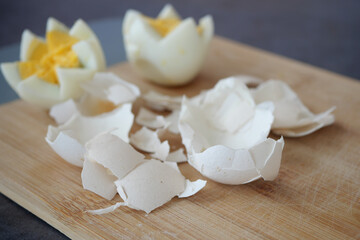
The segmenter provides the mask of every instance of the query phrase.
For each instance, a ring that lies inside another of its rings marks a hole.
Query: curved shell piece
[[[261,84],[251,92],[255,100],[258,104],[264,101],[272,101],[275,107],[274,114],[275,119],[271,129],[275,134],[291,137],[298,137],[307,135],[321,128],[329,125],[333,123],[335,118],[333,114],[330,114],[335,110],[335,106],[322,113],[318,114],[312,113],[301,101],[296,94],[290,87],[290,86],[283,82],[278,80],[270,80]]]
[[[266,180],[273,180],[278,174],[284,142],[282,138],[276,141],[267,137],[274,119],[273,115],[274,105],[270,102],[266,102],[256,105],[249,90],[244,83],[245,78],[229,77],[218,82],[214,88],[204,92],[197,96],[191,99],[183,98],[179,121],[179,128],[183,143],[188,153],[188,162],[203,175],[215,181],[226,184],[244,184],[258,179],[262,177]]]
[[[77,166],[82,166],[83,162],[83,156],[85,151],[84,146],[88,141],[100,133],[114,129],[117,129],[116,134],[118,136],[126,142],[130,141],[128,135],[132,125],[134,117],[131,111],[132,104],[125,104],[118,108],[117,108],[111,112],[106,113],[93,117],[87,117],[76,114],[64,124],[57,127],[49,126],[46,138],[47,143],[52,147],[55,152],[65,160]]]

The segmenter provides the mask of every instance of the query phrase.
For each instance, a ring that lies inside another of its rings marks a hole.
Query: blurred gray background
[[[278,0],[258,0],[254,1],[234,0],[185,0],[179,1],[147,0],[134,0],[130,1],[112,0],[97,1],[93,0],[40,0],[16,1],[0,0],[0,62],[14,61],[18,60],[19,50],[18,46],[22,31],[27,28],[39,35],[44,35],[47,17],[52,16],[70,26],[76,19],[81,18],[87,21],[100,38],[109,65],[125,60],[121,34],[121,20],[127,9],[132,8],[139,10],[147,15],[155,17],[165,3],[172,3],[183,17],[193,16],[197,19],[206,14],[210,14],[214,17],[216,34],[263,49],[358,79],[360,79],[360,0],[298,0],[294,1]],[[5,197],[1,195],[0,200],[0,239],[66,239],[65,236]],[[0,81],[0,104],[16,98],[16,94],[9,88],[1,76]]]

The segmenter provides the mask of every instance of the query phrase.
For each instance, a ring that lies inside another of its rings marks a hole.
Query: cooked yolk
[[[147,17],[145,17],[145,18],[150,25],[151,26],[163,37],[164,37],[177,27],[180,24],[181,20],[173,18],[159,19],[160,18],[155,19]],[[203,33],[202,32],[202,28],[199,26],[197,29],[199,34]]]
[[[71,68],[80,67],[80,63],[76,54],[71,47],[80,40],[71,36],[66,33],[58,31],[52,31],[47,33],[46,38],[46,43],[39,42],[33,43],[38,45],[34,48],[28,61],[23,62],[19,62],[19,70],[21,78],[24,79],[32,75],[35,75],[40,78],[49,83],[58,84],[58,79],[56,73],[56,67]]]
[[[172,18],[164,19],[157,19],[149,18],[147,17],[146,19],[151,26],[163,37],[165,36],[179,25],[181,21],[177,19]]]

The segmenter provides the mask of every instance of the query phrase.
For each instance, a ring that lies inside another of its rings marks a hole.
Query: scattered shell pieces
[[[242,184],[259,179],[262,175],[265,180],[271,180],[276,177],[279,170],[281,159],[281,154],[284,144],[283,139],[276,141],[271,139],[267,139],[273,120],[273,104],[270,102],[266,102],[256,105],[248,89],[241,80],[232,77],[218,81],[213,89],[206,91],[191,99],[184,98],[182,104],[179,123],[179,127],[183,142],[188,153],[188,162],[196,169],[205,176],[217,182],[228,184]],[[265,172],[266,177],[261,174],[261,171]]]
[[[102,114],[94,117],[87,117],[76,114],[64,124],[57,127],[49,126],[46,138],[45,138],[47,142],[57,154],[70,163],[81,167],[83,163],[83,156],[85,151],[84,146],[90,139],[102,132],[111,130],[117,128],[117,135],[125,141],[129,141],[128,135],[133,123],[134,116],[131,111],[132,104],[125,104],[111,112]]]
[[[176,163],[161,162],[156,160],[145,160],[143,155],[139,153],[128,144],[118,137],[110,133],[104,133],[91,140],[86,146],[86,161],[98,163],[95,167],[98,169],[94,171],[94,163],[84,165],[82,176],[83,184],[85,188],[110,199],[115,195],[114,186],[124,202],[116,204],[105,209],[88,211],[95,214],[103,214],[114,210],[120,206],[127,206],[131,208],[144,211],[148,213],[169,201],[175,196],[186,197],[193,195],[205,186],[206,181],[199,180],[192,182],[186,180],[179,170]],[[108,175],[114,176],[117,180],[112,182]],[[101,189],[101,184],[106,184],[105,189]],[[99,183],[93,180],[99,178]]]
[[[157,115],[150,111],[144,108],[140,108],[138,114],[135,119],[136,123],[137,123],[140,125],[145,126],[149,128],[156,129],[161,128],[165,128],[167,124],[164,117],[160,115]]]
[[[127,82],[112,73],[107,73],[96,73],[93,79],[87,82],[82,85],[86,93],[77,101],[70,99],[64,102],[54,105],[50,110],[50,116],[59,124],[63,124],[68,120],[76,113],[86,116],[93,116],[114,110],[118,106],[121,104],[133,102],[140,94],[139,88],[135,85]]]
[[[165,141],[161,143],[160,139],[159,139],[157,131],[152,131],[145,127],[143,127],[138,131],[130,136],[130,143],[139,149],[146,152],[153,153],[152,157],[165,161],[169,153],[170,147],[168,141]]]
[[[152,91],[150,91],[145,94],[141,97],[144,99],[147,106],[154,110],[161,111],[168,110],[172,111],[176,110],[180,110],[181,106],[182,96],[180,97],[175,97],[169,96]]]
[[[184,155],[184,150],[183,148],[179,148],[179,149],[170,153],[169,154],[166,159],[166,161],[170,162],[174,162],[179,163],[187,162],[187,158],[185,154]]]
[[[335,119],[333,114],[330,114],[335,110],[335,106],[322,113],[318,114],[313,114],[301,101],[293,90],[284,82],[277,80],[269,80],[259,85],[257,88],[252,91],[252,95],[257,103],[260,103],[264,101],[272,101],[275,107],[274,114],[275,119],[271,130],[276,134],[291,137],[299,137],[307,135],[321,128],[329,125],[333,123]]]

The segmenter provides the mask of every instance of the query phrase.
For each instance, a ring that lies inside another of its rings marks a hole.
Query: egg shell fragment
[[[127,206],[134,209],[144,211],[148,213],[170,201],[173,197],[177,196],[180,198],[190,197],[205,187],[207,181],[199,180],[192,182],[184,178],[181,174],[175,163],[164,163],[154,160],[149,160],[137,167],[126,176],[123,179],[115,181],[115,185],[117,186],[117,190],[124,202],[119,202],[107,208],[87,211],[94,214],[103,214],[111,212],[121,206]]]
[[[273,132],[280,135],[292,137],[300,137],[311,133],[321,128],[329,125],[333,123],[335,119],[331,113],[335,110],[335,106],[322,113],[318,114],[313,114],[301,101],[296,94],[290,87],[290,86],[283,82],[278,80],[269,80],[260,85],[252,91],[252,95],[257,103],[260,103],[264,101],[272,101],[275,106],[274,115],[275,119],[272,128]]]
[[[149,130],[148,128],[144,127],[138,131],[130,136],[130,143],[139,149],[146,152],[153,153],[152,157],[162,160],[166,160],[167,157],[169,153],[170,147],[168,141],[161,142],[156,131]]]
[[[179,127],[183,143],[186,147],[188,153],[193,151],[200,152],[211,146],[218,145],[224,145],[235,149],[244,148],[249,148],[265,140],[269,133],[274,118],[272,113],[274,108],[272,102],[266,102],[256,105],[253,101],[248,89],[243,83],[232,78],[228,78],[218,82],[213,89],[206,91],[195,97],[190,99],[184,97],[180,114]],[[238,100],[234,103],[239,103],[239,108],[232,102],[225,100],[233,96]],[[213,118],[214,114],[218,114],[219,118]],[[220,111],[224,115],[219,115]],[[230,126],[230,124],[236,127]]]
[[[91,81],[82,84],[82,88],[88,93],[100,99],[105,100],[111,102],[116,105],[132,102],[139,96],[140,96],[140,92],[139,88],[135,85],[128,82],[122,79],[116,75],[112,73],[107,73],[96,73]]]
[[[160,115],[155,114],[152,112],[144,108],[140,108],[140,109],[135,119],[136,123],[143,126],[154,129],[163,128],[165,128],[167,124],[164,117]]]
[[[133,169],[140,164],[144,162],[144,156],[135,150],[127,143],[120,138],[113,131],[107,133],[101,134],[89,141],[85,146],[86,150],[84,165],[81,174],[83,187],[109,200],[111,200],[115,195],[117,191],[114,182],[118,179],[120,179],[129,173]]]
[[[142,210],[148,213],[169,201],[175,196],[181,194],[185,189],[185,178],[180,172],[166,164],[155,160],[151,160],[142,164],[135,169],[122,179],[116,182],[117,188],[120,195],[129,207],[140,210]]]
[[[279,171],[281,160],[281,155],[284,144],[283,138],[277,141],[269,138],[263,142],[249,149],[232,149],[221,145],[217,145],[206,149],[204,152],[192,154],[189,158],[188,162],[203,175],[217,182],[234,185],[243,184],[256,180],[262,177],[266,180],[271,180],[275,179]]]
[[[112,110],[121,104],[133,102],[140,94],[139,88],[135,85],[127,82],[112,73],[96,73],[93,79],[85,83],[80,86],[84,89],[85,93],[79,100],[70,99],[64,102],[54,105],[50,110],[50,116],[59,124],[65,123],[73,115],[77,113],[86,116],[93,116]]]
[[[87,117],[76,114],[64,124],[57,127],[49,126],[47,135],[45,139],[55,152],[65,160],[72,164],[79,166],[83,166],[83,156],[85,151],[84,146],[90,139],[102,132],[111,130],[118,127],[118,136],[128,143],[129,140],[128,135],[133,123],[134,116],[131,111],[132,104],[125,104],[111,112],[102,114],[94,117]]]
[[[184,150],[183,148],[179,148],[179,149],[170,153],[169,154],[166,159],[166,161],[170,162],[174,162],[179,163],[187,162],[187,158],[185,154],[184,155]]]
[[[154,91],[150,91],[145,94],[141,97],[145,100],[146,105],[150,108],[154,110],[160,111],[169,110],[169,111],[180,110],[181,108],[182,96],[180,96],[174,97],[158,93]]]
[[[179,126],[183,144],[185,145],[188,155],[188,162],[203,175],[217,182],[234,185],[247,183],[258,179],[262,177],[266,180],[273,180],[278,174],[280,166],[282,151],[284,143],[283,139],[276,141],[267,137],[274,119],[273,114],[274,108],[273,103],[268,101],[256,105],[249,90],[244,83],[247,78],[240,77],[229,77],[218,82],[213,89],[208,90],[191,99],[183,98],[180,115]]]
[[[168,163],[155,160],[145,160],[143,155],[139,153],[128,144],[121,139],[112,131],[101,134],[94,138],[86,144],[85,162],[82,172],[82,179],[84,188],[94,192],[110,200],[114,195],[114,184],[116,187],[117,191],[124,202],[118,203],[105,209],[93,210],[87,211],[94,214],[102,214],[110,212],[121,206],[127,206],[131,208],[144,211],[148,213],[169,201],[176,196],[181,198],[191,196],[199,191],[206,185],[206,181],[200,180],[193,182],[186,180],[180,171],[176,163]]]

